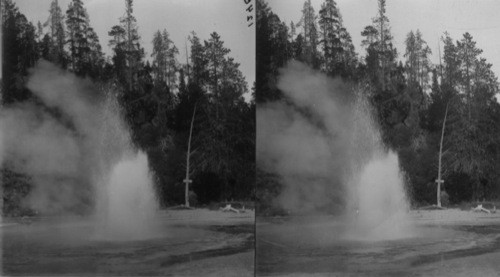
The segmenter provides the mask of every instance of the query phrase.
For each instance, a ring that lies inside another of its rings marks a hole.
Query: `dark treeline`
[[[141,47],[138,24],[133,13],[133,0],[124,0],[124,14],[109,31],[108,44],[112,49],[112,57],[105,57],[82,0],[72,0],[65,12],[55,0],[47,8],[47,21],[34,24],[20,12],[12,0],[2,0],[3,54],[2,105],[7,106],[26,101],[39,102],[24,85],[28,76],[28,70],[41,59],[47,60],[79,76],[92,80],[102,94],[115,90],[123,114],[131,129],[131,135],[136,147],[147,152],[154,175],[158,195],[163,206],[181,204],[185,201],[184,180],[186,173],[186,157],[190,125],[195,110],[191,150],[190,177],[193,181],[189,192],[191,204],[207,204],[212,201],[241,200],[250,200],[254,194],[255,166],[254,152],[255,146],[255,102],[246,103],[242,95],[248,92],[247,84],[237,62],[229,56],[230,52],[219,35],[215,31],[204,41],[194,32],[189,34],[190,47],[185,49],[187,58],[184,63],[177,60],[179,50],[170,38],[167,29],[159,30],[154,35],[150,57],[145,57],[145,50]],[[14,213],[19,210],[22,198],[28,194],[30,189],[29,177],[9,169],[8,164],[4,164],[3,174],[4,200],[4,213]]]
[[[472,201],[498,199],[500,194],[500,106],[495,97],[499,90],[497,78],[470,34],[466,32],[457,42],[445,32],[441,39],[443,48],[439,54],[441,62],[437,65],[430,62],[429,57],[431,51],[419,30],[409,30],[405,41],[406,47],[401,53],[394,47],[389,18],[386,14],[386,0],[380,0],[371,25],[365,27],[361,34],[362,38],[363,59],[356,53],[349,34],[343,25],[341,13],[334,0],[324,0],[317,13],[309,0],[304,1],[302,16],[297,23],[284,23],[270,8],[265,0],[257,0],[257,66],[256,99],[258,104],[285,98],[276,86],[278,70],[291,59],[299,60],[331,76],[341,76],[345,81],[364,87],[375,110],[384,143],[398,152],[402,169],[405,173],[410,195],[414,205],[436,204],[438,165],[442,128],[446,115],[446,124],[443,138],[441,175],[445,182],[441,189],[441,199],[452,204],[464,201]],[[257,171],[258,199],[264,206],[280,191],[279,177],[258,167]]]

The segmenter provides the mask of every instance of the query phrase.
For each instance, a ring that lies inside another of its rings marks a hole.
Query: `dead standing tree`
[[[449,101],[446,106],[445,114],[443,122],[441,136],[440,141],[440,145],[438,163],[438,177],[436,181],[437,185],[437,206],[441,208],[441,184],[445,182],[442,179],[442,150],[443,146],[444,134],[449,105]]]
[[[188,147],[186,157],[186,176],[184,180],[183,181],[185,184],[185,205],[186,207],[190,207],[189,198],[189,184],[193,182],[192,181],[189,177],[190,173],[190,166],[191,146],[192,134],[194,122],[196,111],[196,105],[195,105],[190,126],[190,131],[188,141]]]

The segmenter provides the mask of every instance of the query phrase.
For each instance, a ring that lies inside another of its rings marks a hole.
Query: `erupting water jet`
[[[404,188],[403,176],[402,176],[399,168],[398,157],[393,151],[379,153],[375,156],[362,168],[354,182],[349,185],[353,187],[352,191],[357,207],[357,213],[347,233],[346,239],[359,240],[389,240],[407,238],[412,236],[412,230],[407,215],[409,208]]]
[[[98,230],[98,238],[110,240],[131,240],[148,238],[155,235],[153,221],[157,208],[154,192],[146,154],[139,152],[123,159],[113,166],[110,176],[108,185],[106,187],[106,199],[103,209],[100,214],[101,224]]]

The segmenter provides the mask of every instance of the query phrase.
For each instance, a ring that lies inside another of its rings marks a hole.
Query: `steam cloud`
[[[358,208],[360,197],[357,191],[359,187],[359,174],[370,160],[382,153],[387,153],[380,140],[380,136],[369,106],[362,91],[353,87],[339,79],[332,79],[323,74],[313,70],[301,63],[293,61],[281,70],[277,86],[284,93],[285,101],[259,105],[257,112],[257,162],[259,166],[268,171],[277,173],[281,176],[284,188],[277,200],[282,207],[294,213],[323,212],[340,212],[348,208],[354,209]]]
[[[86,213],[104,201],[106,191],[104,187],[109,180],[111,168],[123,157],[132,153],[128,131],[121,119],[114,99],[97,90],[90,81],[81,79],[45,61],[41,61],[30,72],[27,88],[36,96],[37,100],[4,108],[0,113],[0,134],[3,138],[4,158],[4,165],[18,172],[24,173],[30,176],[33,187],[25,200],[24,205],[46,214],[77,213]],[[43,105],[33,103],[39,100]]]

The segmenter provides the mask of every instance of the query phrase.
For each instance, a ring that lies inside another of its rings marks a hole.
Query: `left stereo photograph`
[[[134,0],[1,0],[1,12],[0,195],[1,214],[0,221],[0,276],[254,276],[255,250],[255,96],[255,4],[253,0],[174,0],[156,1]]]

